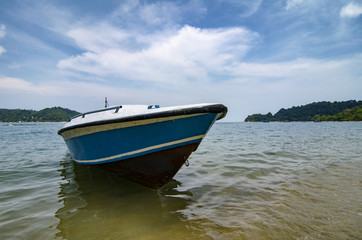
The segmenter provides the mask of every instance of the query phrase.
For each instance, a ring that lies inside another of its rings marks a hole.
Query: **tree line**
[[[297,121],[362,121],[362,101],[350,100],[348,101],[336,102],[321,101],[323,102],[315,102],[305,105],[290,108],[286,109],[282,108],[275,114],[270,113],[264,114],[253,114],[248,116],[245,120],[247,122],[261,122],[278,121],[282,122]]]
[[[38,111],[33,110],[13,109],[0,109],[0,122],[20,122],[18,121],[25,122],[61,122],[68,121],[70,117],[80,114],[79,112],[71,110],[66,108],[56,107],[46,108],[42,110]]]

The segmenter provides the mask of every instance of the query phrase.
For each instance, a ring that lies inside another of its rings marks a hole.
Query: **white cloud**
[[[233,5],[239,8],[241,18],[242,17],[249,17],[256,13],[261,5],[263,1],[264,0],[256,0],[252,1],[248,0],[220,0],[221,3],[225,3]]]
[[[5,25],[1,24],[0,27],[0,39],[4,37],[5,37],[6,31],[5,33],[6,28]],[[5,52],[7,51],[0,45],[0,56]]]
[[[114,10],[110,16],[110,18],[113,22],[117,22],[124,27],[131,29],[140,28],[144,31],[151,30],[158,27],[163,29],[177,25],[182,20],[190,18],[196,19],[202,17],[207,11],[203,5],[202,1],[196,0],[176,2],[177,1],[160,1],[148,4],[138,1],[128,0],[120,4],[119,7]]]
[[[1,24],[0,25],[0,38],[3,38],[5,36],[5,32],[6,28],[5,25]]]
[[[37,83],[37,84],[31,82],[23,79],[3,76],[0,76],[0,91],[11,92],[19,92],[37,96],[55,97],[56,96],[67,96],[98,97],[110,96],[115,100],[121,91],[122,93],[122,97],[130,98],[141,93],[137,90],[131,89],[110,87],[103,83],[76,82],[66,81],[53,81]]]
[[[104,43],[102,39],[98,40],[98,36],[102,35],[98,31],[79,29],[72,30],[69,35],[81,46],[84,46],[88,51],[80,55],[74,56],[70,58],[61,60],[57,66],[62,69],[90,73],[105,77],[115,75],[121,78],[125,78],[129,80],[138,80],[160,82],[176,85],[184,83],[192,80],[206,80],[209,74],[222,74],[227,71],[226,66],[233,62],[238,61],[246,54],[253,42],[258,38],[258,34],[240,27],[236,28],[202,29],[196,28],[189,26],[185,26],[172,34],[162,32],[157,35],[143,36],[143,39],[150,39],[149,42],[142,44],[139,49],[131,50],[124,50],[121,46],[128,43],[132,39],[141,39],[141,37],[135,34],[126,36],[119,33],[118,29],[102,27],[109,30],[107,35],[107,41],[112,44]],[[119,35],[123,36],[118,38]]]
[[[342,8],[340,12],[340,16],[342,17],[355,18],[362,14],[362,5],[352,2],[350,2],[350,3]]]
[[[108,24],[102,23],[95,26],[89,26],[85,28],[75,28],[67,32],[67,36],[75,40],[79,47],[89,51],[96,52],[101,52],[106,49],[115,48],[125,48],[125,41],[129,38],[128,33],[122,30],[116,28]]]
[[[36,85],[31,82],[18,78],[0,76],[0,88],[1,90],[12,91],[17,91],[31,93],[45,95],[51,95],[57,92],[57,91],[54,87],[50,85],[46,85],[38,86]]]
[[[140,18],[145,22],[151,25],[157,25],[166,24],[170,22],[172,22],[176,19],[180,17],[179,15],[179,11],[178,7],[174,4],[170,2],[167,2],[163,3],[156,3],[145,5],[140,9]]]
[[[287,0],[287,3],[285,9],[288,10],[295,7],[303,2],[305,0]]]
[[[0,56],[5,52],[7,51],[1,46],[0,47]]]
[[[282,80],[290,78],[292,79],[296,79],[300,76],[305,79],[308,75],[308,79],[313,78],[313,74],[320,72],[324,74],[328,74],[328,72],[334,72],[335,75],[334,69],[342,69],[347,66],[350,62],[345,60],[337,61],[329,61],[313,59],[298,59],[290,61],[285,62],[265,63],[253,63],[241,62],[234,66],[230,69],[232,74],[236,77],[249,79],[268,80],[272,82],[276,80]]]

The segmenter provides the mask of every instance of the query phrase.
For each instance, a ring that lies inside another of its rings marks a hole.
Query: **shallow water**
[[[184,166],[176,176],[174,181],[157,192],[97,168],[74,164],[61,137],[56,134],[62,123],[0,123],[0,239],[362,239],[362,123],[216,123],[198,148],[189,159],[190,167]]]

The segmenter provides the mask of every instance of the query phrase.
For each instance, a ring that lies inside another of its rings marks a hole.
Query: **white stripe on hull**
[[[202,134],[200,135],[191,137],[162,144],[156,145],[141,149],[129,152],[116,155],[108,157],[98,159],[90,160],[77,160],[75,159],[73,160],[79,163],[96,163],[103,162],[127,156],[133,155],[144,152],[169,146],[170,146],[182,143],[199,139],[202,140],[205,135],[206,134]]]

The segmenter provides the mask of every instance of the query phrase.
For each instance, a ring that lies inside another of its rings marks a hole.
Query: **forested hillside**
[[[270,113],[266,114],[256,114],[250,115],[244,120],[247,122],[255,122],[278,121],[362,121],[362,116],[361,112],[362,106],[362,101],[350,100],[351,101],[335,102],[329,102],[325,101],[321,102],[316,102],[302,106],[294,107],[287,109],[282,108],[275,114]]]
[[[57,107],[47,108],[39,111],[32,110],[12,109],[0,109],[0,122],[20,122],[18,121],[27,122],[57,122],[68,121],[70,117],[79,114],[77,111],[70,110],[65,108]]]

